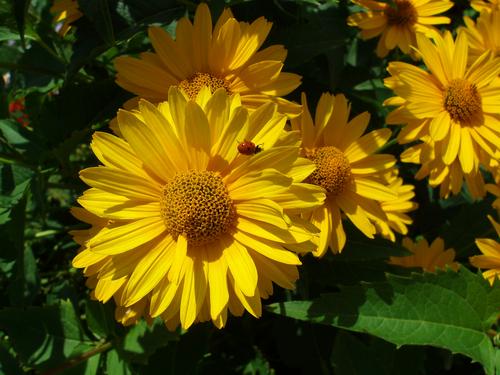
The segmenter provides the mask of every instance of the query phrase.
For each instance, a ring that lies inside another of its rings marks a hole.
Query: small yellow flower
[[[454,249],[445,249],[445,247],[443,239],[439,237],[434,240],[430,246],[429,245],[426,239],[421,239],[414,243],[410,238],[406,237],[402,240],[402,245],[410,251],[413,255],[398,257],[390,257],[388,263],[394,265],[411,268],[416,267],[422,268],[425,272],[435,272],[437,268],[444,269],[448,266],[455,271],[457,271],[460,263],[454,262],[455,254]]]
[[[387,185],[384,174],[390,171],[395,163],[394,156],[386,154],[375,154],[378,149],[386,144],[392,133],[388,128],[376,130],[364,135],[370,119],[369,113],[365,112],[349,120],[350,105],[343,94],[333,95],[326,93],[321,96],[317,106],[314,122],[307,106],[306,95],[302,94],[303,113],[298,119],[292,119],[292,129],[301,131],[302,139],[302,154],[316,163],[316,170],[307,178],[306,182],[322,187],[327,195],[324,205],[316,209],[307,217],[321,232],[316,256],[323,256],[329,246],[334,253],[341,252],[347,239],[342,224],[343,213],[353,224],[369,238],[373,238],[377,231],[374,222],[387,221],[387,216],[379,202],[395,201],[399,195]]]
[[[66,35],[71,28],[71,24],[83,16],[78,7],[78,0],[55,0],[52,6],[49,11],[54,15],[54,23],[61,25],[58,33],[62,36]]]
[[[135,112],[120,111],[117,118],[122,138],[101,131],[94,134],[91,147],[96,156],[105,165],[82,170],[79,177],[91,187],[78,200],[85,210],[99,218],[100,223],[88,232],[75,234],[80,242],[87,235],[83,250],[73,260],[73,266],[85,269],[85,274],[90,277],[95,298],[104,302],[113,297],[117,303],[116,318],[124,324],[131,324],[141,316],[148,318],[161,317],[171,330],[180,325],[186,329],[197,321],[212,321],[219,328],[225,326],[228,311],[238,317],[246,310],[258,318],[261,314],[261,299],[273,294],[273,283],[291,289],[298,276],[297,266],[301,263],[294,251],[307,252],[315,249],[311,240],[317,231],[315,227],[294,215],[309,211],[322,204],[324,196],[321,188],[300,182],[316,169],[312,162],[300,157],[295,135],[283,131],[287,118],[278,113],[275,103],[264,104],[249,114],[237,95],[230,96],[221,88],[212,95],[207,87],[203,88],[194,100],[188,100],[182,91],[172,86],[167,101],[157,106],[142,100]],[[258,153],[247,155],[238,152],[238,140],[250,140],[264,149]]]
[[[483,277],[493,284],[496,278],[500,278],[500,243],[492,239],[476,239],[476,245],[482,253],[482,255],[473,256],[469,258],[471,264],[477,268],[486,269],[483,273]],[[488,215],[488,218],[494,227],[498,238],[500,235],[500,225],[492,217]]]
[[[282,45],[272,45],[264,49],[260,49],[270,31],[272,24],[262,17],[251,23],[239,22],[235,19],[229,9],[224,10],[213,28],[209,7],[203,3],[198,6],[193,23],[187,18],[182,18],[177,24],[175,41],[169,34],[159,27],[149,27],[149,35],[155,52],[143,52],[139,58],[124,56],[119,57],[114,61],[117,70],[116,83],[127,90],[154,103],[166,100],[170,86],[179,86],[190,98],[194,98],[202,87],[207,86],[212,92],[221,87],[228,93],[238,93],[244,106],[253,109],[270,101],[277,103],[280,112],[292,116],[300,114],[301,106],[282,98],[300,85],[301,77],[295,74],[282,72],[283,63],[288,52]]]
[[[424,140],[432,151],[420,153],[420,163],[432,163],[436,158],[439,169],[443,172],[438,179],[444,179],[444,164],[450,171],[459,167],[466,178],[472,179],[479,174],[479,165],[489,166],[492,159],[496,161],[500,151],[500,80],[496,79],[500,71],[500,58],[491,58],[490,52],[483,53],[472,66],[467,66],[468,54],[467,34],[460,30],[455,42],[450,32],[445,32],[444,36],[435,36],[434,43],[422,35],[417,36],[418,49],[428,70],[421,69],[413,65],[401,62],[390,62],[388,69],[391,77],[385,79],[385,85],[391,89],[399,96],[386,100],[385,104],[399,106],[386,118],[387,124],[403,124],[404,127],[397,140],[402,143]],[[463,180],[455,181],[459,174],[454,172],[452,185],[461,186]]]
[[[366,11],[353,14],[349,16],[347,21],[350,26],[358,26],[361,30],[361,37],[364,39],[370,39],[380,35],[377,47],[376,52],[379,57],[384,57],[393,49],[397,47],[406,54],[411,54],[416,57],[410,47],[416,45],[416,33],[422,33],[428,36],[434,35],[438,30],[431,25],[447,24],[450,23],[450,18],[443,16],[439,16],[453,6],[453,2],[446,0],[430,0],[426,1],[410,0],[394,0],[390,2],[379,2],[371,0],[351,0],[356,4],[364,8]]]

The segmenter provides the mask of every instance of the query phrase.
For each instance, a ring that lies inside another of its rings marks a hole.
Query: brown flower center
[[[211,93],[215,92],[218,88],[224,88],[229,94],[229,85],[227,81],[221,78],[215,77],[207,73],[200,73],[198,72],[189,78],[181,81],[179,84],[179,88],[181,88],[188,96],[191,100],[195,99],[202,87],[206,86],[210,88]]]
[[[316,149],[311,153],[307,157],[316,163],[316,170],[307,178],[306,182],[314,184],[322,187],[331,195],[335,196],[343,192],[348,184],[351,180],[351,168],[348,160],[342,152],[333,146],[327,146]]]
[[[179,234],[185,236],[190,244],[195,246],[207,244],[217,239],[231,228],[235,219],[235,209],[226,187],[219,175],[210,171],[188,171],[190,172],[175,175],[164,187],[161,202],[161,214],[168,230],[176,239]]]
[[[410,1],[406,0],[394,0],[394,7],[388,7],[385,11],[387,21],[389,25],[400,26],[413,26],[417,22],[418,16],[417,12],[414,6]]]
[[[464,79],[454,79],[449,84],[444,93],[444,107],[449,114],[451,119],[464,125],[473,125],[474,123],[481,122],[482,116],[482,104],[481,97],[475,85],[470,83]]]

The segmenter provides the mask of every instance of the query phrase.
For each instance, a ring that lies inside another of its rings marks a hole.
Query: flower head
[[[406,237],[403,240],[402,245],[410,251],[413,255],[398,257],[390,257],[388,263],[394,265],[411,268],[416,267],[422,268],[425,272],[435,272],[437,268],[443,269],[448,266],[455,271],[457,271],[460,263],[454,262],[455,254],[454,249],[445,249],[444,243],[443,239],[439,237],[434,240],[430,246],[429,245],[426,239],[421,239],[414,243],[410,238]]]
[[[105,301],[113,296],[119,306],[116,317],[123,322],[131,322],[143,315],[147,317],[161,316],[171,330],[180,323],[185,329],[197,321],[212,320],[217,327],[225,326],[228,310],[237,317],[246,310],[256,317],[261,315],[261,298],[266,298],[273,292],[273,282],[285,288],[292,288],[298,276],[297,267],[300,262],[296,254],[288,250],[311,251],[315,228],[297,217],[288,215],[313,209],[322,203],[324,196],[322,189],[300,182],[315,169],[313,163],[300,157],[295,134],[287,134],[283,129],[287,118],[277,113],[276,104],[267,103],[249,114],[236,96],[230,96],[221,88],[213,94],[205,86],[194,100],[188,100],[182,91],[172,86],[167,101],[157,106],[142,100],[136,112],[119,111],[118,124],[123,138],[100,132],[93,134],[92,149],[103,165],[82,170],[79,176],[91,187],[78,200],[85,210],[108,222],[101,230],[90,235],[85,247],[72,262],[75,267],[96,270],[95,294],[99,300]],[[260,153],[250,155],[240,154],[237,141],[245,139],[263,145]]]
[[[300,130],[302,135],[302,154],[314,162],[317,168],[305,181],[324,188],[327,197],[324,204],[307,216],[321,231],[318,248],[314,255],[322,257],[329,245],[333,252],[340,252],[345,245],[346,237],[342,224],[342,212],[360,230],[371,239],[378,230],[373,222],[389,220],[379,202],[396,200],[398,196],[387,184],[383,175],[395,165],[395,158],[391,155],[374,153],[387,142],[392,132],[386,128],[373,131],[363,135],[369,123],[370,115],[365,112],[349,120],[350,107],[344,95],[332,95],[327,93],[322,95],[317,106],[314,122],[308,108],[305,95],[302,96],[303,112],[300,118],[292,119],[292,129]]]
[[[477,255],[469,258],[471,264],[477,268],[486,269],[483,273],[483,277],[493,284],[496,278],[500,278],[500,243],[492,239],[488,239],[476,239],[476,245],[482,253],[482,255]],[[488,215],[488,218],[495,229],[498,238],[500,235],[500,225],[492,217]]]
[[[79,9],[77,0],[55,0],[52,6],[49,11],[54,15],[54,23],[60,24],[60,29],[59,27],[58,33],[62,36],[66,35],[71,28],[71,24],[83,16]]]
[[[500,58],[492,59],[488,52],[480,56],[472,66],[467,66],[468,54],[468,45],[466,33],[460,31],[455,42],[449,32],[435,38],[435,43],[421,35],[417,35],[418,51],[421,55],[428,71],[406,63],[392,61],[387,69],[392,76],[385,80],[385,84],[399,96],[387,100],[385,104],[398,106],[387,118],[387,124],[403,124],[404,127],[398,139],[402,143],[424,140],[432,152],[420,153],[420,162],[424,164],[437,159],[440,167],[444,165],[449,169],[460,168],[463,175],[472,176],[478,175],[480,163],[486,166],[498,156],[500,141],[500,117],[498,105],[500,101],[500,80],[496,79],[500,71]],[[455,181],[455,185],[462,185],[462,177],[459,182]]]
[[[361,30],[361,37],[364,39],[370,39],[380,35],[377,47],[376,52],[379,57],[384,57],[393,49],[397,47],[406,54],[412,53],[410,47],[416,45],[416,33],[422,33],[430,37],[438,31],[431,25],[447,24],[450,23],[450,18],[439,15],[452,7],[453,3],[448,0],[430,0],[426,1],[406,0],[396,0],[389,2],[379,2],[371,0],[353,0],[354,3],[367,10],[353,14],[347,19],[350,26],[358,26]]]
[[[301,113],[301,107],[282,98],[299,86],[301,77],[295,74],[282,72],[283,65],[287,52],[282,45],[273,45],[260,50],[271,28],[272,24],[262,17],[249,24],[245,22],[237,22],[229,9],[225,9],[213,28],[209,7],[203,3],[198,6],[193,23],[187,18],[182,18],[177,24],[175,41],[169,34],[159,27],[149,27],[149,34],[155,53],[147,52],[141,54],[139,59],[127,56],[118,57],[115,61],[117,72],[116,82],[125,89],[152,102],[159,102],[165,100],[170,86],[179,86],[190,98],[194,98],[202,87],[207,86],[213,92],[220,88],[229,93],[239,93],[244,106],[254,109],[270,100],[278,104],[280,112],[293,116]]]

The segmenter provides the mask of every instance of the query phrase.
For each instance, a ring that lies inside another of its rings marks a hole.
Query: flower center
[[[449,114],[451,119],[464,125],[473,124],[479,121],[480,123],[482,116],[482,106],[481,97],[475,85],[470,83],[463,79],[453,79],[446,89],[444,95],[444,107]]]
[[[388,7],[385,11],[387,21],[389,25],[402,26],[413,26],[417,21],[418,15],[414,6],[410,1],[406,0],[394,0],[395,7]]]
[[[195,99],[202,87],[206,86],[210,88],[211,93],[215,92],[218,88],[224,88],[229,94],[229,84],[224,79],[215,77],[207,73],[200,73],[198,72],[189,78],[181,81],[179,84],[179,86],[188,96],[191,100]]]
[[[219,175],[210,171],[188,171],[190,172],[175,175],[163,188],[163,193],[161,201],[161,215],[168,230],[176,239],[179,234],[185,236],[189,244],[196,246],[210,243],[229,230],[234,222],[235,216],[235,210],[225,185]]]
[[[316,170],[307,178],[306,182],[314,184],[323,187],[331,195],[335,196],[343,192],[345,188],[351,180],[351,168],[348,160],[342,152],[333,146],[327,146],[316,149],[311,153],[307,157],[316,163]]]

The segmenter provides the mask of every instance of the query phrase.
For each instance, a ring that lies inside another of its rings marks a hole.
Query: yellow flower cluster
[[[500,192],[500,3],[496,0],[473,0],[470,6],[480,14],[475,21],[469,17],[464,17],[464,26],[458,27],[455,38],[450,31],[441,32],[430,25],[450,23],[449,18],[439,15],[453,6],[451,2],[444,0],[395,0],[389,3],[383,3],[367,0],[352,0],[363,9],[348,18],[348,24],[361,28],[361,38],[368,39],[380,35],[376,53],[382,58],[397,46],[402,52],[422,61],[424,67],[397,61],[388,62],[387,70],[390,75],[383,83],[396,94],[385,101],[385,105],[397,107],[386,118],[387,124],[403,126],[397,137],[398,143],[411,145],[399,156],[403,162],[421,164],[416,179],[428,177],[430,187],[439,187],[440,196],[445,199],[451,194],[458,194],[465,185],[470,195],[476,199],[483,198],[488,191],[498,197]],[[491,282],[499,273],[500,246],[494,240],[479,239],[476,243],[484,255],[472,257],[470,262],[477,267],[493,269],[483,274]],[[415,255],[392,264],[424,266]],[[496,184],[485,184],[485,175],[493,180]],[[498,211],[500,207],[498,199],[492,204]],[[498,224],[491,219],[498,233]]]
[[[200,4],[192,22],[186,17],[178,21],[175,40],[160,27],[150,27],[149,34],[154,50],[135,57],[121,56],[115,60],[117,84],[139,96],[119,111],[113,130],[115,134],[95,132],[91,147],[102,165],[81,171],[80,176],[90,187],[77,201],[82,206],[73,208],[73,216],[90,225],[89,229],[71,232],[82,248],[73,261],[74,267],[83,268],[94,298],[103,302],[113,299],[116,303],[116,319],[126,325],[135,323],[139,319],[161,317],[169,329],[187,328],[196,322],[210,320],[219,328],[226,324],[228,312],[237,317],[247,311],[258,318],[261,314],[261,301],[273,293],[273,283],[290,290],[298,277],[299,255],[307,253],[322,256],[328,248],[340,253],[347,239],[341,223],[344,215],[370,239],[377,233],[395,242],[395,232],[405,234],[411,221],[407,213],[415,209],[413,186],[403,184],[392,155],[376,153],[390,139],[391,131],[387,128],[366,132],[370,117],[366,112],[350,119],[350,105],[343,95],[324,94],[319,101],[313,122],[304,94],[302,105],[281,98],[300,85],[301,76],[282,71],[286,51],[282,45],[261,49],[272,25],[262,17],[251,23],[238,22],[227,8],[214,25],[207,4]],[[291,131],[285,124],[291,118]]]
[[[89,229],[71,232],[81,248],[72,265],[83,269],[93,298],[103,302],[113,299],[116,304],[116,319],[126,325],[145,319],[162,318],[169,329],[188,328],[195,322],[212,321],[219,329],[227,323],[228,312],[237,317],[246,311],[258,318],[262,312],[261,301],[273,293],[274,284],[292,290],[298,277],[299,255],[310,253],[321,258],[329,247],[334,254],[342,251],[347,240],[342,221],[346,218],[367,237],[381,236],[395,242],[397,233],[406,235],[412,220],[407,214],[417,208],[412,185],[405,184],[399,176],[395,156],[382,153],[392,134],[389,127],[367,131],[371,116],[365,112],[352,117],[350,104],[344,95],[323,93],[312,115],[304,93],[300,105],[284,98],[301,84],[301,76],[283,71],[287,50],[281,45],[262,47],[273,25],[262,17],[251,23],[237,21],[229,9],[224,10],[214,25],[208,5],[200,3],[192,21],[186,17],[178,20],[174,38],[160,27],[148,28],[153,52],[115,58],[116,84],[138,96],[125,104],[112,125],[113,133],[96,132],[90,146],[102,165],[82,170],[79,177],[89,186],[72,212],[76,218],[90,225]],[[484,187],[482,167],[498,177],[499,138],[500,58],[493,57],[490,46],[498,42],[498,35],[478,36],[492,22],[499,22],[494,10],[478,20],[477,29],[470,19],[454,41],[450,33],[440,34],[432,25],[449,23],[448,17],[436,16],[453,6],[446,0],[396,0],[394,5],[365,0],[355,2],[371,11],[353,14],[348,22],[361,28],[364,39],[381,34],[377,53],[383,57],[396,47],[423,61],[428,71],[403,62],[390,62],[385,84],[397,94],[385,102],[398,107],[387,117],[387,124],[404,126],[397,139],[401,144],[422,141],[403,152],[401,160],[422,164],[416,178],[430,177],[430,186],[439,186],[442,197],[458,193],[465,179],[472,196],[479,197],[498,186]],[[408,238],[402,243],[414,254],[402,259],[391,258],[390,263],[432,271],[447,264],[455,270],[454,250],[445,250],[443,240],[413,244]]]

